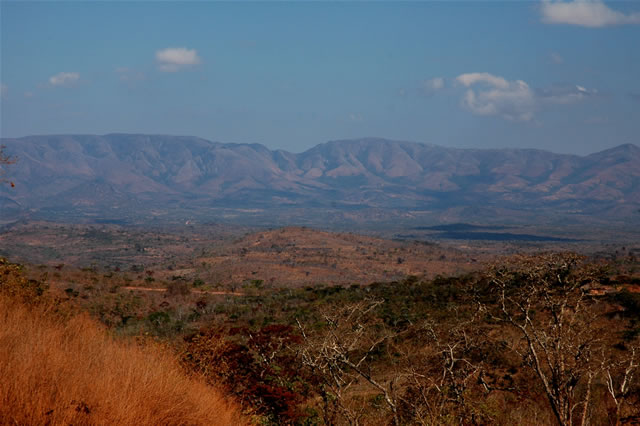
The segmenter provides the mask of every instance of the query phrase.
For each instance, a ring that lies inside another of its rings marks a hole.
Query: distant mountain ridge
[[[69,218],[157,218],[190,217],[213,220],[260,216],[284,219],[292,214],[311,222],[333,211],[333,219],[364,220],[422,217],[434,219],[461,220],[506,215],[517,221],[540,217],[619,219],[636,216],[640,204],[640,148],[631,143],[586,156],[566,155],[531,149],[461,149],[373,138],[326,142],[299,154],[270,149],[258,144],[226,144],[194,137],[128,134],[109,134],[104,136],[86,135],[34,136],[1,140],[8,153],[20,159],[10,172],[17,188],[0,188],[0,214],[8,218],[25,216]]]

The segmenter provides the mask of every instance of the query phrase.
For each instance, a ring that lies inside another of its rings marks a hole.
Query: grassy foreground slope
[[[85,314],[61,314],[49,303],[25,303],[25,292],[33,291],[32,284],[22,277],[16,265],[0,262],[0,378],[0,424],[117,424],[121,425],[166,424],[189,424],[224,425],[245,423],[238,411],[215,389],[187,376],[171,354],[154,346],[137,344],[112,338],[104,328]]]

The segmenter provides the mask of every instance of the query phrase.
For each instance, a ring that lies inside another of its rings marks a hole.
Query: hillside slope
[[[63,314],[65,307],[57,305],[45,295],[39,300],[32,288],[34,284],[22,275],[20,266],[11,264],[0,258],[0,378],[0,424],[64,424],[87,425],[105,424],[132,425],[184,424],[197,425],[225,425],[246,423],[238,409],[228,402],[218,390],[188,377],[168,348],[116,339],[87,314]]]

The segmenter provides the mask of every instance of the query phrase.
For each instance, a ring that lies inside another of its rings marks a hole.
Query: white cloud
[[[444,79],[440,77],[437,77],[432,79],[425,82],[425,86],[429,88],[434,90],[438,90],[444,88],[445,82],[444,84]]]
[[[556,85],[551,87],[537,90],[536,92],[539,102],[545,102],[559,104],[568,104],[584,100],[587,98],[599,95],[596,89],[587,89],[580,85],[566,86],[560,86]]]
[[[349,120],[353,122],[360,122],[364,119],[362,114],[360,113],[350,113],[348,116]]]
[[[61,72],[55,75],[54,75],[49,78],[49,83],[53,86],[69,86],[73,84],[78,81],[80,77],[79,73],[75,72]]]
[[[561,55],[556,52],[552,52],[550,55],[551,61],[556,64],[562,64],[564,63],[564,59]]]
[[[198,55],[196,49],[189,49],[182,47],[178,48],[168,48],[156,51],[156,60],[158,63],[161,71],[170,72],[175,72],[194,65],[200,64],[201,60]]]
[[[600,0],[574,0],[569,2],[559,1],[543,0],[541,10],[543,22],[551,24],[564,24],[595,28],[610,26],[629,24],[640,24],[640,12],[636,12],[626,15],[621,12],[611,9]]]
[[[444,88],[445,86],[445,82],[444,78],[440,77],[436,77],[428,80],[423,81],[421,89],[423,93],[428,96],[432,96],[436,92]]]
[[[508,81],[504,78],[487,73],[468,73],[457,76],[456,81],[464,86],[469,88],[463,97],[462,104],[476,115],[497,115],[510,120],[523,121],[530,121],[533,117],[536,105],[535,92],[522,80]]]
[[[516,121],[530,121],[538,110],[552,104],[569,104],[585,100],[598,95],[597,90],[590,89],[577,85],[557,85],[542,89],[533,90],[526,82],[521,80],[509,81],[502,77],[486,73],[466,73],[457,77],[456,82],[468,88],[462,99],[462,105],[476,115],[489,116],[493,115]]]
[[[456,81],[462,84],[466,87],[470,86],[477,83],[484,83],[501,89],[505,89],[509,86],[509,82],[505,79],[503,77],[495,76],[489,73],[484,72],[482,73],[469,73],[463,74],[457,77]]]
[[[140,71],[126,67],[115,67],[115,72],[119,77],[120,80],[124,82],[133,82],[143,80],[145,79],[145,74]]]
[[[0,85],[0,97],[4,98],[5,97],[7,96],[8,92],[8,87],[6,84],[2,83]]]

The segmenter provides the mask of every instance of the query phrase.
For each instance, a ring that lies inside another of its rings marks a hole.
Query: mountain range
[[[18,162],[7,169],[16,188],[4,186],[0,189],[0,218],[5,222],[25,217],[51,219],[138,222],[173,220],[260,222],[288,222],[319,224],[386,221],[449,222],[458,220],[500,222],[626,221],[640,217],[640,147],[628,144],[585,156],[562,154],[532,149],[459,149],[426,144],[370,138],[326,142],[299,154],[270,149],[258,144],[235,144],[214,142],[194,137],[130,134],[103,135],[53,135],[1,139],[7,154],[17,157]]]

